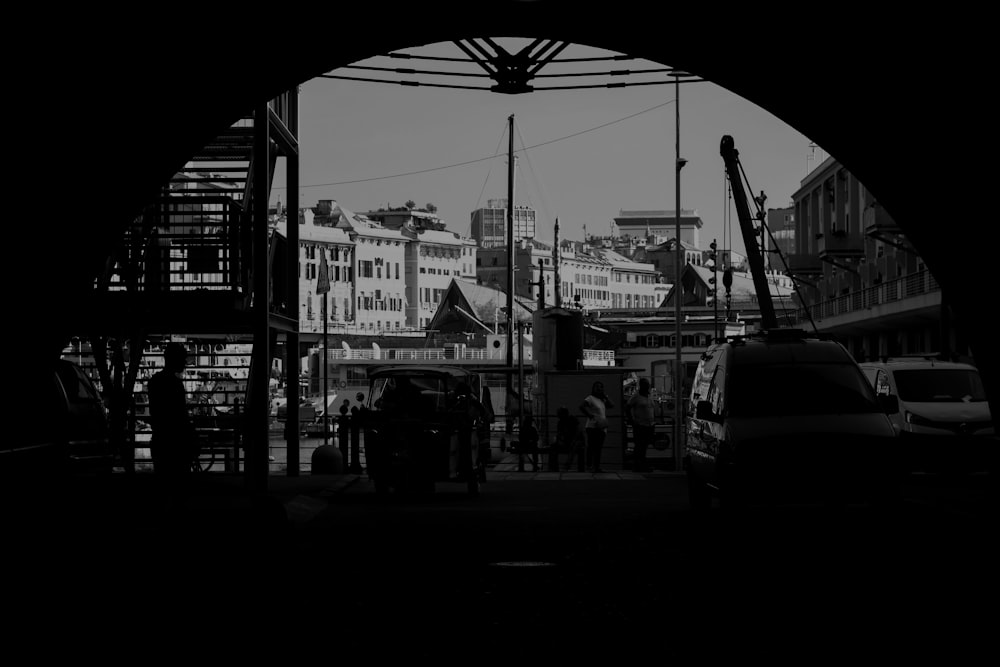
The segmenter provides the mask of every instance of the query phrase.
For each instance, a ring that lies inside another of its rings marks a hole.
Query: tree
[[[406,208],[412,210],[416,205],[414,201],[412,200],[407,200],[405,203]]]
[[[423,209],[430,213],[434,213],[438,210],[436,206],[432,203],[427,203]]]

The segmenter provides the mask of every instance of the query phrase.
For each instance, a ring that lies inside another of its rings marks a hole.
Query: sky
[[[487,87],[493,82],[484,78],[417,75],[342,68],[331,75],[444,84],[440,86],[409,87],[391,83],[318,78],[303,83],[300,90],[300,206],[314,206],[320,199],[333,199],[354,212],[401,206],[410,199],[420,208],[431,202],[449,230],[470,236],[470,212],[508,194],[508,116],[514,114],[515,203],[537,209],[537,238],[551,242],[555,219],[559,220],[561,239],[582,240],[586,234],[607,235],[620,210],[675,210],[675,85],[666,73],[637,74],[640,69],[664,69],[664,64],[630,60],[545,65],[533,83],[536,87],[660,81],[669,83],[609,89],[544,90],[518,95],[444,87],[450,85]],[[699,235],[702,248],[715,238],[721,248],[744,252],[735,207],[727,197],[724,167],[718,148],[723,135],[732,135],[752,194],[766,193],[765,209],[788,206],[802,179],[828,155],[821,148],[768,112],[710,82],[681,83],[679,94],[680,156],[688,161],[681,173],[680,208],[696,211],[704,223]],[[353,65],[477,73],[476,66],[426,60],[396,60],[382,57]],[[407,49],[406,53],[438,57],[466,57],[455,44],[445,43]],[[571,44],[556,57],[566,59],[611,55],[606,51]],[[567,72],[596,72],[631,69],[629,77],[554,77]],[[270,202],[287,201],[280,161]],[[501,41],[511,52],[522,48],[524,41]]]

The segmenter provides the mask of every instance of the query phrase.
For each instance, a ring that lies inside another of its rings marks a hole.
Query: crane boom
[[[726,134],[721,141],[720,152],[724,161],[739,219],[742,235],[761,312],[761,330],[777,328],[777,319],[764,265],[763,257],[757,239],[757,233],[755,229],[738,167],[739,160],[732,136]]]

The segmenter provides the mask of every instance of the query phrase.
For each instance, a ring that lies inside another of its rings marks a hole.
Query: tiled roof
[[[507,299],[506,292],[486,285],[481,285],[453,279],[453,283],[472,307],[506,307]],[[515,296],[514,301],[515,321],[526,320],[531,321],[533,309],[526,306],[523,302]]]
[[[733,280],[731,288],[731,293],[733,297],[752,295],[756,296],[756,291],[751,273],[733,272]],[[769,275],[768,283],[773,297],[789,297],[795,293],[793,288],[775,284]],[[706,283],[713,273],[711,269],[701,266],[687,265],[687,269],[692,270]],[[725,289],[722,284],[722,271],[718,271],[718,279],[719,295],[725,295]]]

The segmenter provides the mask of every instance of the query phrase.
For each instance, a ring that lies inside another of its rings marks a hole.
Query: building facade
[[[508,199],[487,199],[487,206],[476,210],[471,213],[471,235],[480,248],[507,247],[507,233]],[[515,206],[512,212],[514,237],[515,243],[525,239],[534,239],[536,232],[536,212],[533,208],[526,206]]]
[[[792,274],[800,279],[800,321],[837,335],[859,360],[906,354],[937,354],[968,357],[968,343],[958,338],[951,324],[951,313],[936,280],[895,222],[861,183],[833,158],[828,158],[801,181],[799,189],[792,195],[795,227],[795,253],[789,256]]]
[[[613,219],[617,236],[635,238],[645,240],[649,238],[674,238],[676,234],[676,210],[620,210],[619,215]],[[680,234],[682,242],[693,248],[700,248],[700,230],[704,224],[696,210],[680,210]]]

